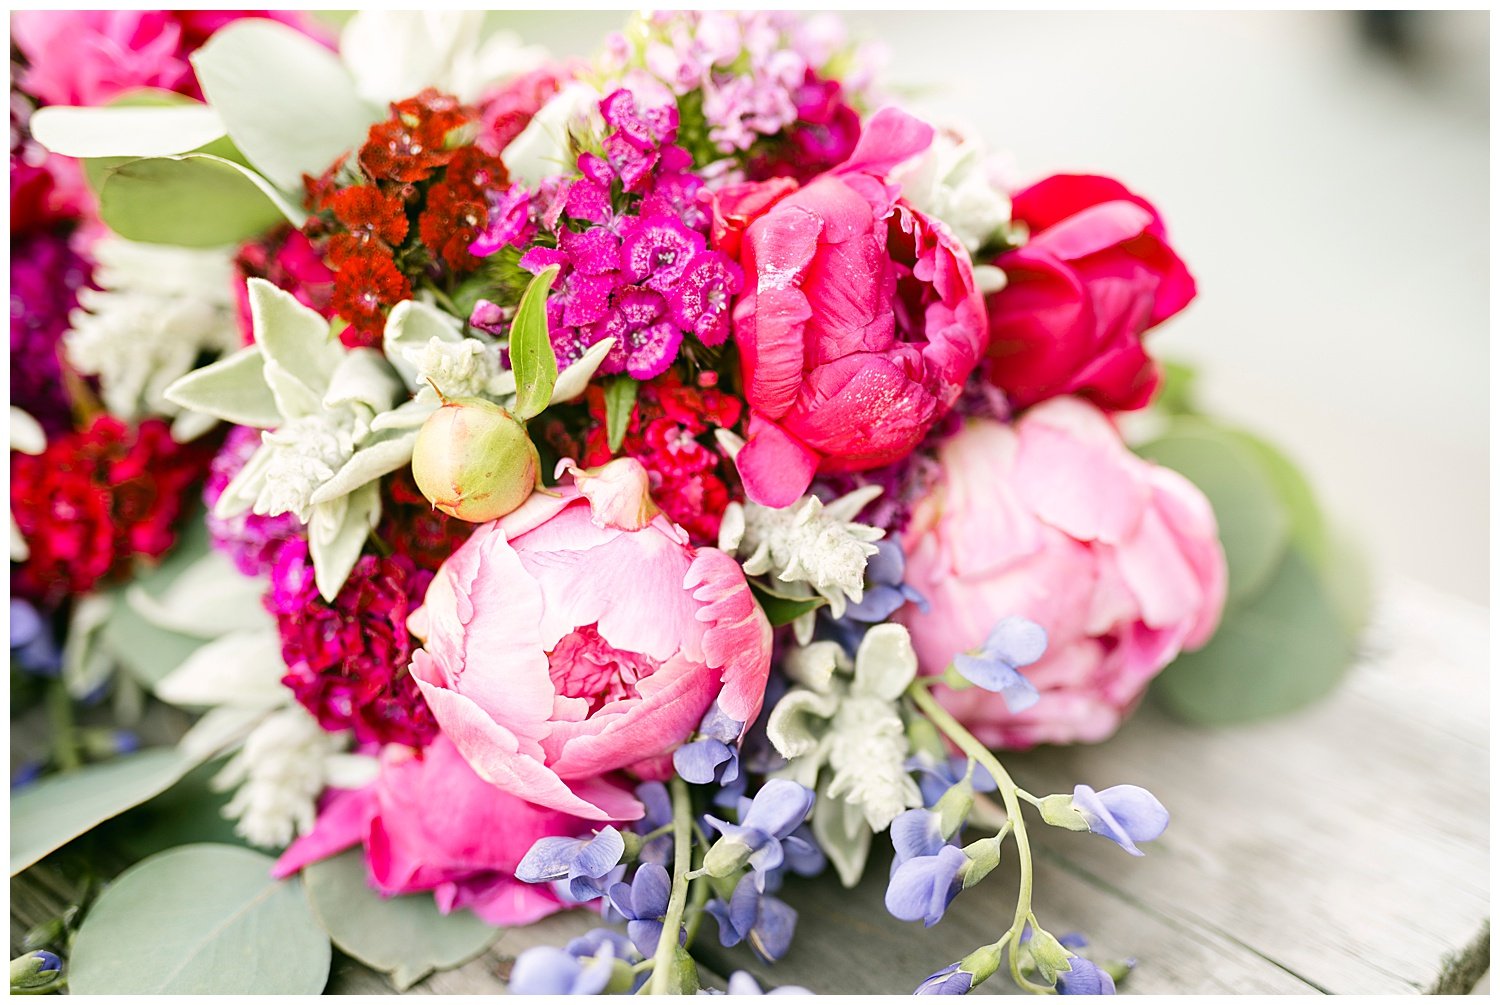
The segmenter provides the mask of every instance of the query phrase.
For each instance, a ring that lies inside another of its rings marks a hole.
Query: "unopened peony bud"
[[[526,500],[538,482],[539,459],[522,423],[500,406],[480,397],[448,400],[423,424],[416,441],[412,461],[413,476],[422,493],[438,510],[465,521],[480,523],[496,519],[515,510]]]

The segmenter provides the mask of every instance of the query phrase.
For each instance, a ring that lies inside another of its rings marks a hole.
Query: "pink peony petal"
[[[747,496],[757,503],[778,508],[791,505],[805,493],[816,471],[819,460],[818,455],[774,423],[753,415],[750,422],[750,438],[734,460],[743,482]]]
[[[294,841],[277,860],[271,874],[280,879],[292,875],[308,865],[339,853],[359,843],[364,836],[369,819],[375,808],[376,800],[373,786],[357,790],[336,790],[327,800],[320,812],[313,830]]]

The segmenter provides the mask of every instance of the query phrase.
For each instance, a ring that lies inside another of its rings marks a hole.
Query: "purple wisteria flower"
[[[753,799],[741,801],[740,823],[735,824],[712,817],[705,817],[706,824],[722,834],[705,856],[704,869],[710,876],[723,877],[732,875],[748,863],[753,871],[757,889],[765,890],[767,873],[793,858],[805,859],[816,854],[816,849],[804,838],[795,833],[811,811],[815,798],[813,790],[788,779],[772,779],[766,783]]]
[[[890,832],[896,855],[885,897],[886,907],[893,916],[905,921],[922,920],[927,928],[941,920],[947,907],[962,889],[963,875],[970,863],[965,851],[944,841],[939,815],[924,809],[913,809],[903,813],[892,822]]]
[[[1056,988],[1058,993],[1064,995],[1112,995],[1117,993],[1113,978],[1108,973],[1086,958],[1079,956],[1074,956],[1069,959],[1071,970],[1058,973]]]
[[[1132,855],[1143,856],[1136,844],[1153,840],[1163,834],[1171,815],[1157,798],[1146,789],[1133,785],[1117,785],[1098,792],[1086,785],[1080,784],[1075,787],[1071,806],[1084,818],[1089,832],[1109,838]]]
[[[716,701],[703,718],[698,729],[700,737],[678,748],[673,755],[674,768],[683,779],[694,784],[716,784],[722,786],[735,782],[739,776],[737,743],[744,724],[723,713]]]
[[[631,882],[617,882],[610,887],[608,895],[611,906],[627,920],[627,932],[631,941],[644,957],[654,956],[664,929],[663,919],[667,911],[671,890],[671,878],[664,866],[649,862],[640,866]]]
[[[974,975],[962,969],[960,963],[953,963],[929,976],[914,990],[913,995],[966,995],[972,990]]]
[[[599,954],[587,961],[581,960],[565,950],[550,946],[538,946],[525,950],[515,961],[509,981],[509,989],[512,994],[533,995],[596,995],[603,992],[613,976],[614,957],[611,945],[602,944]]]
[[[1038,661],[1046,651],[1047,634],[1039,624],[1021,617],[1007,617],[996,624],[982,646],[975,652],[961,653],[954,658],[954,668],[966,679],[987,690],[1000,693],[1013,714],[1033,706],[1040,699],[1037,689],[1018,669]]]
[[[727,984],[727,995],[748,995],[752,996],[773,995],[811,995],[815,993],[801,986],[789,985],[777,987],[769,991],[763,991],[754,977],[745,971],[735,971],[729,978]]]
[[[774,962],[784,956],[791,944],[798,915],[794,909],[779,899],[758,889],[752,875],[746,875],[740,880],[727,903],[717,898],[708,902],[705,909],[718,922],[720,942],[726,949],[747,940],[756,954],[767,962]]]
[[[641,957],[628,937],[612,929],[604,928],[595,928],[569,941],[565,947],[567,952],[577,958],[587,958],[599,956],[607,944],[614,958],[629,963],[637,962]]]
[[[575,902],[585,902],[605,895],[611,886],[623,877],[624,867],[619,865],[625,849],[623,837],[614,827],[606,827],[589,838],[543,837],[529,849],[516,868],[516,878],[528,883],[553,882],[559,895]]]
[[[953,786],[962,781],[968,771],[969,762],[966,757],[958,756],[941,760],[926,751],[920,751],[905,761],[905,767],[917,774],[917,783],[925,807],[930,808]],[[974,791],[984,793],[995,792],[998,788],[993,778],[983,765],[975,763],[970,781]]]
[[[908,602],[917,604],[920,609],[927,610],[927,601],[918,591],[904,583],[905,567],[905,556],[898,537],[889,537],[876,542],[877,553],[868,558],[865,570],[865,588],[861,601],[847,605],[845,618],[872,624],[883,622]]]
[[[37,676],[54,677],[61,671],[62,655],[50,625],[31,603],[23,599],[13,597],[10,602],[10,640],[12,664],[26,673]]]

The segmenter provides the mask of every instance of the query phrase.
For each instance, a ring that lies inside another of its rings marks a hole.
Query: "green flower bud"
[[[941,833],[945,840],[950,838],[960,830],[967,819],[974,805],[974,790],[970,779],[966,776],[947,790],[933,808],[939,817]]]
[[[732,837],[725,837],[716,842],[705,855],[701,871],[712,878],[725,878],[738,873],[748,861],[753,852],[745,841]]]
[[[997,945],[987,945],[976,950],[961,960],[958,969],[973,975],[971,987],[976,987],[993,975],[999,968],[1002,961],[1001,947]]]
[[[1043,981],[1048,984],[1055,984],[1059,973],[1070,971],[1072,954],[1050,933],[1041,929],[1034,929],[1031,939],[1027,943],[1027,948]]]
[[[964,889],[969,889],[983,879],[999,865],[1001,859],[1000,842],[992,837],[982,839],[964,847],[963,851],[969,859],[969,864],[963,874]]]
[[[1044,821],[1050,825],[1076,831],[1085,831],[1089,829],[1087,819],[1075,808],[1073,797],[1068,794],[1052,794],[1040,800],[1039,811]]]
[[[36,994],[47,993],[59,986],[62,979],[61,961],[53,953],[45,951],[35,951],[16,958],[11,961],[10,988],[12,994]]]
[[[500,518],[518,508],[537,486],[540,460],[523,424],[502,407],[481,397],[448,400],[424,422],[415,443],[411,469],[418,487],[435,508],[458,519],[478,523]]]

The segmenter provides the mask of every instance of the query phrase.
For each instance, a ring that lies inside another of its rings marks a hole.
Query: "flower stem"
[[[676,951],[679,947],[678,934],[681,930],[686,905],[689,882],[687,876],[691,866],[692,844],[690,830],[692,823],[691,805],[687,783],[679,777],[673,777],[672,784],[674,854],[673,880],[662,934],[654,958],[649,990],[650,994],[671,994]]]
[[[47,694],[47,707],[53,751],[59,770],[72,771],[82,766],[76,735],[73,704],[65,683],[60,677],[51,682]]]
[[[995,755],[954,718],[926,688],[911,688],[908,693],[919,709],[951,740],[968,756],[984,766],[991,774],[1002,797],[1017,847],[1020,887],[1012,925],[994,945],[1002,948],[1010,944],[1009,961],[1012,978],[1021,989],[1037,993],[1052,993],[1053,989],[1031,982],[1021,974],[1018,954],[1019,939],[1032,912],[1033,868],[1029,839],[1020,806],[1021,791]]]

